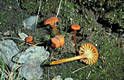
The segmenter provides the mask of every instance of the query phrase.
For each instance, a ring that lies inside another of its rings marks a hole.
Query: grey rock
[[[66,78],[63,80],[74,80],[71,78]]]
[[[37,16],[29,16],[31,17],[27,18],[23,21],[24,27],[25,28],[31,30],[35,29],[36,28],[36,24]]]
[[[45,50],[45,49],[42,45],[41,47],[37,46],[33,46],[29,48],[20,54],[22,55],[19,56],[19,60],[16,62],[23,63],[23,65],[20,69],[19,71],[21,75],[27,79],[28,80],[30,80],[34,78],[39,79],[41,78],[39,77],[43,75],[43,71],[42,67],[39,66],[45,61],[43,60],[46,60],[49,56],[49,52]]]
[[[56,76],[51,80],[63,80],[60,75]]]
[[[18,59],[20,60],[16,60],[17,62],[27,64],[27,63],[34,64],[35,63],[40,64],[49,57],[49,52],[45,50],[45,49],[42,45],[41,47],[37,46],[32,46],[30,47],[23,52],[22,52],[19,54],[18,54],[16,58]],[[17,58],[17,57],[18,57],[19,58]]]
[[[39,65],[35,65],[34,63],[34,65],[30,64],[25,64],[25,65],[21,67],[20,71],[20,75],[24,77],[28,80],[36,79],[40,79],[41,75],[43,75],[43,69],[44,68],[40,67],[40,63]]]
[[[14,63],[12,61],[12,57],[18,53],[19,51],[19,50],[16,44],[13,40],[2,40],[4,41],[0,41],[0,56],[2,56],[2,57],[6,64],[7,64],[11,67],[12,67]]]
[[[0,41],[0,57],[1,55],[6,64],[8,64],[11,68],[15,66],[13,65],[15,65],[17,64],[13,62],[24,63],[19,65],[21,65],[21,67],[19,69],[19,73],[21,76],[26,78],[27,80],[31,80],[35,78],[37,79],[41,79],[40,78],[43,74],[43,68],[39,66],[45,61],[43,60],[46,60],[49,56],[49,52],[47,51],[46,50],[43,46],[39,47],[40,46],[34,46],[30,47],[24,51],[19,53],[19,50],[16,44],[13,40],[2,40],[4,41]]]
[[[51,80],[74,80],[72,78],[68,78],[62,79],[63,78],[59,75],[57,76],[56,76]]]

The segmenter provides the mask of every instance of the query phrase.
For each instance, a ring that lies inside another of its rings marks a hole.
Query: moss
[[[108,21],[110,25],[114,24],[118,24],[118,26],[119,24],[118,29],[119,27],[124,28],[123,25],[124,27],[123,21],[123,17],[124,13],[123,8],[123,4],[121,0],[111,1],[113,0],[107,0],[109,1],[104,0],[98,1],[100,0],[91,0],[93,1],[87,0],[82,0],[81,2],[79,1],[80,4],[83,5],[88,8],[92,9],[96,15],[100,15],[98,16],[103,20],[107,20],[107,23]]]

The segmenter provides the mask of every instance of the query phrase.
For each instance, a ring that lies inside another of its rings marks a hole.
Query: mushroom
[[[60,46],[60,42],[57,38],[53,37],[55,38],[51,38],[51,41],[55,48],[61,47]]]
[[[76,36],[77,30],[80,30],[80,26],[78,24],[74,24],[70,27],[74,30],[74,42],[76,45],[77,40],[76,42]]]
[[[57,35],[53,38],[51,38],[51,40],[52,44],[56,47],[55,48],[61,47],[59,46],[63,47],[64,43],[64,37],[63,39],[62,35]]]
[[[25,38],[25,42],[27,43],[34,44],[33,40],[33,36],[29,36]]]
[[[97,61],[98,57],[98,52],[94,45],[93,45],[89,43],[82,43],[80,48],[79,51],[79,56],[76,56],[71,58],[63,59],[55,61],[53,61],[49,64],[51,65],[60,64],[62,63],[71,61],[80,59],[80,60],[89,65],[91,65],[95,63]]]
[[[54,23],[58,22],[58,18],[56,17],[52,17],[48,19],[44,22],[44,25],[46,25],[50,24],[53,30],[56,30],[54,31],[58,34],[56,35],[60,35],[60,34],[57,29]]]
[[[60,46],[63,47],[64,43],[64,39],[62,35],[56,35],[56,37],[60,42]]]

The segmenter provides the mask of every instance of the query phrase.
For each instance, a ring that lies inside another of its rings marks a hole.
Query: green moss
[[[30,13],[36,12],[38,9],[38,5],[39,7],[38,3],[34,2],[36,1],[30,1],[32,2],[23,3],[21,4],[22,8],[26,9],[27,12]]]

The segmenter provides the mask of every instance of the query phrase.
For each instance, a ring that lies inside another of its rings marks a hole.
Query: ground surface
[[[18,32],[23,32],[29,35],[35,36],[34,37],[34,42],[39,43],[43,43],[41,45],[46,47],[51,54],[51,57],[44,64],[50,63],[51,60],[67,58],[72,57],[78,55],[78,50],[82,42],[83,43],[90,43],[96,46],[97,50],[98,48],[99,56],[98,61],[94,64],[90,66],[86,67],[87,65],[79,61],[74,61],[58,65],[52,66],[44,66],[44,74],[41,78],[41,80],[50,80],[55,76],[60,75],[64,78],[68,77],[72,77],[75,80],[83,80],[87,79],[92,80],[120,80],[124,79],[124,50],[123,52],[124,46],[124,40],[122,34],[123,28],[121,28],[121,32],[117,32],[117,30],[113,31],[113,27],[109,27],[104,24],[108,24],[106,23],[102,23],[102,21],[99,21],[99,14],[94,14],[96,13],[92,10],[87,8],[80,3],[80,5],[74,1],[63,0],[61,4],[60,11],[57,17],[59,18],[59,22],[57,24],[57,28],[62,35],[63,35],[65,39],[65,43],[63,48],[56,49],[51,46],[50,38],[54,37],[55,35],[53,31],[51,30],[50,26],[44,26],[43,23],[47,18],[56,16],[59,6],[59,0],[45,0],[41,1],[41,9],[39,15],[38,23],[36,29],[31,31],[24,28],[22,23],[24,19],[30,16],[36,16],[38,12],[39,4],[40,2],[37,0],[24,0],[20,1],[16,0],[1,0],[0,3],[0,30],[4,35],[1,37],[17,37],[18,39]],[[74,46],[73,39],[73,30],[69,27],[73,24],[78,24],[81,26],[81,30],[77,31],[77,43],[76,47]],[[20,42],[16,40],[15,41],[18,45],[20,49],[21,50],[22,50],[27,47],[25,46],[20,46],[21,42]],[[82,68],[82,69],[76,72],[72,72],[80,68]]]

